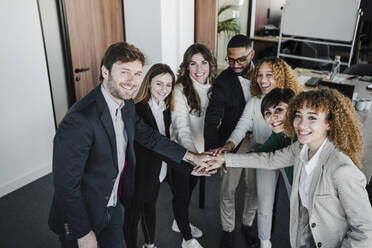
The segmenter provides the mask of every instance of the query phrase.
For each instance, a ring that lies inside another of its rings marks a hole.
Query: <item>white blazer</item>
[[[290,200],[290,240],[292,248],[298,248],[305,244],[307,238],[312,234],[317,247],[334,248],[358,247],[368,248],[372,248],[372,210],[365,187],[366,185],[366,178],[359,168],[355,165],[349,157],[335,148],[333,144],[327,140],[319,157],[319,164],[314,170],[314,175],[310,186],[309,197],[309,212],[302,206],[299,194],[299,183],[302,167],[302,163],[299,157],[302,145],[297,142],[288,147],[281,150],[270,153],[225,154],[226,164],[227,167],[259,168],[276,169],[286,167],[294,163],[294,176],[292,190]]]

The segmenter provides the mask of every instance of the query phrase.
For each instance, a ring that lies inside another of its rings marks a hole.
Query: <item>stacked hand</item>
[[[222,168],[226,173],[226,168],[224,167],[225,161],[224,155],[223,151],[230,151],[232,148],[228,142],[224,147],[217,148],[203,153],[198,154],[192,153],[189,152],[190,155],[186,158],[194,165],[194,168],[191,174],[197,176],[210,176],[211,174],[215,174],[219,168]]]
[[[209,167],[205,170],[213,174],[216,173],[219,168],[222,168],[224,172],[226,172],[226,168],[224,167],[225,163],[225,161],[224,154],[222,153],[216,155],[208,157],[208,161],[207,162],[209,166],[207,166]]]
[[[223,146],[218,148],[211,149],[209,152],[213,154],[215,156],[220,154],[224,152],[229,152],[233,150],[235,146],[233,142],[229,141]]]

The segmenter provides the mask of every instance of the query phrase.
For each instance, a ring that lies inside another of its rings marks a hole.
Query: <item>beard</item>
[[[252,62],[253,61],[250,61],[247,66],[231,67],[232,70],[233,68],[233,73],[234,72],[236,76],[242,76],[246,74],[249,70],[250,66]],[[242,71],[238,73],[234,71],[234,69],[243,69]]]
[[[125,98],[119,91],[119,90],[116,85],[114,80],[113,80],[111,76],[109,76],[107,84],[108,89],[107,89],[110,94],[116,98],[120,99],[121,100],[125,100]]]

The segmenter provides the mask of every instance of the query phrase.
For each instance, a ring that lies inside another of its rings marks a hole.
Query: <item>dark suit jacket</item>
[[[206,112],[204,129],[205,149],[206,150],[223,146],[234,129],[238,122],[246,104],[244,94],[239,80],[232,69],[229,67],[222,72],[217,78],[212,88],[212,92],[208,107]]]
[[[98,234],[102,228],[102,222],[106,208],[118,171],[116,144],[114,128],[107,104],[99,86],[69,109],[58,129],[54,139],[53,158],[53,172],[55,188],[55,192],[49,219],[50,229],[59,234],[65,233],[67,240],[80,238],[92,230]],[[137,116],[133,100],[126,100],[122,112],[124,123],[128,138],[126,159],[127,163],[122,178],[122,200],[124,204],[130,204],[134,188],[136,159],[134,149],[134,138],[142,145],[167,157],[179,164],[186,152],[184,148],[173,142],[144,123],[142,119]]]
[[[193,168],[190,164],[183,162],[183,166],[178,166],[164,157],[159,154],[148,149],[143,146],[136,141],[135,140],[134,145],[136,156],[136,170],[134,198],[137,202],[141,201],[142,202],[153,200],[155,195],[157,191],[157,187],[160,183],[159,178],[162,162],[164,160],[168,163],[168,167],[171,166],[185,173],[185,176],[190,174]],[[148,125],[157,130],[158,128],[156,121],[150,107],[147,103],[140,103],[142,102],[136,104],[136,109],[137,115],[141,117],[144,121]],[[163,113],[166,135],[168,137],[170,137],[171,112],[170,109],[166,109]]]

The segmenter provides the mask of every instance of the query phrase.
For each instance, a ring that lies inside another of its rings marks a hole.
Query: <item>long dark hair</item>
[[[188,48],[185,52],[182,63],[180,65],[178,72],[176,84],[182,84],[183,88],[183,94],[186,96],[187,102],[190,108],[190,113],[194,113],[200,116],[201,110],[200,103],[200,99],[198,95],[193,87],[192,81],[189,75],[188,66],[190,64],[192,56],[196,54],[200,53],[209,64],[209,74],[208,78],[211,85],[213,85],[217,72],[217,66],[215,57],[212,54],[209,48],[202,44],[196,43]]]

